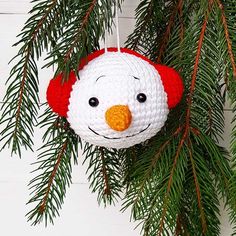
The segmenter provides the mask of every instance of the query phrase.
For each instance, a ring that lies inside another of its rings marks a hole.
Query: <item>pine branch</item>
[[[105,195],[109,195],[110,197],[111,193],[111,188],[109,182],[109,177],[107,171],[104,154],[103,148],[101,146],[100,150],[102,162],[102,171],[104,179],[105,185],[104,193]]]
[[[189,94],[187,98],[187,104],[186,123],[186,132],[189,127],[191,111],[191,107],[192,103],[193,95],[195,89],[196,83],[197,75],[199,64],[201,53],[203,51],[201,51],[205,34],[208,20],[210,12],[212,7],[213,2],[214,1],[210,0],[209,7],[208,11],[205,17],[205,19],[201,28],[201,31],[199,39],[198,45],[195,62],[193,71],[192,76],[191,84]]]
[[[2,148],[7,146],[11,146],[12,153],[18,153],[21,157],[21,147],[23,146],[32,150],[33,140],[32,142],[33,132],[33,128],[37,121],[37,116],[39,107],[38,86],[38,73],[37,66],[35,62],[35,53],[38,60],[42,52],[43,48],[42,44],[47,45],[48,40],[47,39],[48,29],[51,29],[51,23],[55,24],[59,21],[56,19],[56,10],[57,1],[54,0],[49,2],[45,1],[37,4],[31,11],[32,17],[27,22],[20,35],[19,36],[23,38],[17,43],[14,45],[24,44],[19,50],[17,55],[13,59],[19,58],[19,60],[12,69],[8,80],[9,86],[5,95],[2,108],[3,112],[0,123],[5,125],[5,127],[1,132],[1,142],[5,141]]]
[[[175,236],[183,235],[184,236],[190,236],[190,233],[189,235],[186,225],[186,221],[185,223],[183,218],[182,220],[182,216],[179,214],[177,217],[176,227],[175,232]]]
[[[71,181],[71,157],[74,157],[74,161],[77,162],[77,152],[79,139],[69,127],[69,123],[63,118],[57,117],[53,115],[51,110],[47,109],[42,117],[42,121],[38,124],[44,127],[48,127],[43,137],[44,144],[40,150],[42,151],[37,162],[40,166],[36,168],[36,172],[43,171],[30,182],[30,185],[33,190],[33,196],[28,203],[36,203],[33,209],[27,214],[29,220],[36,224],[44,220],[46,224],[53,221],[55,216],[59,215],[59,210],[63,204],[67,186],[69,186]],[[53,64],[58,64],[58,68],[56,72],[62,71],[64,75],[63,80],[67,79],[68,72],[73,68],[76,72],[81,58],[98,47],[98,42],[103,33],[105,27],[112,27],[113,15],[112,7],[114,7],[115,0],[108,0],[100,4],[95,0],[88,2],[87,1],[71,2],[65,3],[64,6],[58,6],[58,14],[63,16],[62,26],[54,25],[59,28],[58,34],[54,37],[44,37],[50,42],[53,47],[49,57],[53,60],[44,66],[50,66]],[[106,151],[102,154],[100,159],[101,163],[103,176],[105,180],[106,187],[105,192],[106,198],[105,202],[111,203],[117,197],[119,197],[119,185],[115,182],[115,178],[119,176],[120,173],[114,171],[114,167],[110,165],[108,169],[108,156],[114,153]],[[99,15],[106,10],[107,15],[102,15],[98,20],[94,17]],[[99,192],[101,200],[104,196]],[[115,166],[115,160],[111,164]],[[53,33],[57,28],[52,29]],[[97,23],[97,27],[93,26]],[[113,177],[115,173],[117,176]]]
[[[90,188],[92,188],[92,192],[98,192],[98,202],[101,203],[103,202],[105,206],[108,204],[113,204],[120,198],[120,194],[122,190],[123,173],[121,169],[123,157],[123,152],[119,152],[115,150],[109,150],[102,147],[92,147],[87,144],[84,148],[84,153],[86,157],[84,162],[89,161],[89,165],[87,171],[89,174],[88,178],[90,183]]]
[[[99,41],[104,35],[105,29],[110,31],[113,24],[114,8],[116,1],[114,0],[109,0],[103,1],[100,5],[97,0],[93,0],[87,1],[82,0],[81,2],[74,2],[72,9],[75,14],[71,14],[71,18],[69,23],[64,25],[63,31],[63,35],[61,35],[61,39],[49,56],[50,62],[45,66],[51,66],[57,63],[58,67],[55,73],[57,74],[63,72],[64,77],[63,80],[67,80],[69,72],[72,70],[77,71],[80,60],[85,57],[94,50],[99,49]],[[55,56],[58,52],[61,56],[62,54],[62,58]],[[120,6],[120,2],[123,0],[118,1],[118,6]]]
[[[54,168],[50,176],[48,183],[47,189],[44,197],[40,206],[39,207],[39,213],[42,214],[44,213],[47,203],[49,196],[50,191],[54,180],[60,165],[62,158],[63,155],[67,147],[67,144],[68,140],[66,140],[63,144],[62,148],[58,155],[56,159],[58,160],[56,162]]]
[[[199,126],[201,130],[205,125],[204,131],[206,132],[217,140],[223,132],[224,125],[223,108],[225,100],[221,93],[221,81],[224,77],[226,72],[224,64],[226,59],[224,59],[225,53],[224,44],[218,44],[219,40],[225,41],[222,39],[221,29],[216,33],[210,29],[214,27],[217,28],[215,17],[217,13],[213,12],[209,19],[205,19],[201,26],[202,32],[198,33],[203,35],[198,40],[195,35],[184,39],[183,48],[181,46],[181,51],[184,52],[183,57],[187,59],[185,60],[193,63],[193,67],[188,66],[188,68],[183,64],[178,62],[180,57],[176,57],[173,62],[175,65],[179,64],[179,68],[182,69],[184,78],[191,78],[191,80],[185,80],[187,89],[189,85],[189,93],[194,95],[187,97],[187,104],[191,104],[191,111],[187,110],[188,115],[188,120],[192,122],[195,128]],[[190,44],[191,37],[195,37],[192,39],[196,40],[197,45],[196,52],[197,56],[194,55],[195,61],[192,60],[194,45]],[[191,32],[191,29],[185,29]],[[215,5],[213,10],[215,11]],[[204,41],[200,41],[204,38]]]
[[[196,169],[193,157],[192,151],[189,148],[189,155],[191,162],[192,169],[193,173],[194,181],[197,197],[198,206],[200,213],[201,222],[202,226],[202,234],[205,235],[207,230],[207,225],[205,215],[203,208],[202,199],[200,188],[200,186],[198,180]],[[190,139],[189,142],[191,142]]]
[[[135,220],[144,220],[143,230],[145,235],[156,235],[161,216],[161,211],[168,179],[170,175],[170,171],[172,164],[172,159],[167,156],[176,152],[175,146],[173,146],[181,130],[182,129],[177,129],[175,134],[171,137],[162,134],[152,141],[157,145],[150,145],[138,158],[132,169],[130,170],[132,174],[132,182],[128,190],[123,206],[123,210],[127,209],[128,207],[132,205],[132,215]],[[178,169],[175,173],[174,184],[171,190],[171,197],[176,196],[175,201],[174,208],[171,210],[173,215],[177,212],[178,202],[176,194],[178,195],[176,188],[181,189],[181,182],[182,180],[180,172],[182,173],[187,159],[181,158],[177,165],[183,167]],[[166,223],[170,230],[171,229],[172,221]]]
[[[132,204],[134,209],[142,197],[143,191],[145,191],[146,185],[149,181],[153,173],[153,171],[156,167],[159,160],[162,156],[162,153],[168,145],[170,145],[171,140],[175,138],[175,136],[177,136],[181,130],[181,128],[178,128],[172,135],[171,137],[168,137],[168,139],[164,141],[163,142],[159,148],[158,146],[158,151],[153,158],[152,157],[151,163],[147,170],[145,170],[145,174],[142,180],[139,184],[139,188],[137,192],[135,193],[136,195],[134,199],[132,199]],[[130,205],[124,205],[123,210],[124,210]],[[129,195],[129,192],[128,193]]]
[[[225,37],[227,41],[228,51],[228,52],[230,59],[233,71],[234,79],[236,79],[236,69],[235,56],[232,49],[232,44],[229,34],[228,26],[226,17],[224,11],[224,7],[220,0],[216,0],[219,7],[221,11],[222,17],[221,15],[222,19],[222,23],[224,27],[225,33]]]
[[[227,57],[225,59],[227,68],[225,76],[226,78],[226,89],[228,93],[230,99],[232,103],[233,113],[234,114],[236,113],[235,105],[236,98],[235,65],[235,57],[236,49],[235,45],[236,41],[235,33],[235,23],[236,15],[235,6],[236,2],[234,0],[230,1],[218,0],[216,1],[220,14],[220,18],[225,37],[226,44],[225,47]],[[230,211],[230,217],[232,225],[234,225],[236,221],[236,215],[235,200],[236,202],[235,194],[236,188],[235,181],[235,177],[236,143],[236,131],[235,119],[236,121],[235,114],[232,123],[233,121],[233,129],[231,135],[231,146],[230,144],[232,159],[233,173],[230,179],[226,180],[228,189],[227,200],[229,205]],[[236,235],[236,228],[234,227],[234,235]]]
[[[152,12],[153,14],[153,9],[154,5],[152,0],[148,3],[148,5],[145,10],[146,14],[143,21],[142,20],[142,24],[139,27],[138,34],[134,37],[137,37],[133,40],[132,41],[132,45],[130,45],[128,46],[134,50],[137,50],[137,47],[140,39],[142,35],[143,33],[144,35],[144,31],[148,24],[151,18]],[[141,6],[143,6],[142,2],[137,8],[138,10],[139,8],[139,13],[137,10],[136,14],[136,18],[138,18],[138,14],[139,15],[141,11],[140,10]],[[137,24],[138,26],[138,23]]]
[[[183,4],[183,0],[179,0],[173,10],[172,14],[170,16],[167,27],[160,44],[160,48],[158,53],[157,62],[157,63],[161,63],[162,58],[166,48],[167,44],[168,41],[171,33],[172,28],[174,24],[174,21],[176,17],[178,11],[181,11]],[[181,34],[183,29],[181,27]],[[181,16],[179,17],[183,18]],[[180,26],[183,27],[183,25]],[[179,36],[183,37],[181,35]],[[179,13],[181,14],[181,12]]]
[[[229,97],[232,103],[233,113],[234,114],[236,113],[236,90],[235,73],[234,69],[235,65],[234,57],[236,50],[235,45],[236,39],[234,34],[235,26],[233,22],[235,22],[235,8],[232,8],[232,6],[235,6],[235,1],[231,1],[226,3],[225,1],[217,1],[222,15],[221,14],[222,23],[224,27],[225,35],[227,39],[227,48],[231,66],[228,70],[229,72],[231,67],[233,68],[233,73],[228,73],[227,76],[227,87],[226,87],[228,91]],[[230,217],[232,225],[234,225],[236,221],[236,209],[235,204],[236,200],[235,196],[236,186],[235,178],[236,174],[235,172],[236,154],[236,116],[234,115],[232,122],[234,126],[231,135],[231,146],[230,144],[232,158],[233,172],[234,172],[229,182],[229,197],[228,201],[230,206]],[[232,235],[236,235],[236,227],[234,226],[234,234]]]
[[[172,168],[170,174],[169,179],[167,185],[167,189],[164,198],[162,209],[163,209],[162,212],[161,216],[160,221],[158,232],[158,234],[156,235],[160,236],[162,235],[164,224],[167,212],[168,197],[169,197],[170,192],[173,179],[174,172],[175,172],[178,159],[180,155],[180,152],[184,144],[184,142],[186,138],[186,134],[185,132],[182,138],[179,143],[174,159]]]
[[[34,172],[39,173],[35,178],[31,180],[29,185],[33,195],[27,204],[34,204],[33,209],[27,214],[29,222],[30,220],[34,226],[44,220],[46,225],[48,222],[53,223],[55,217],[59,214],[59,210],[63,204],[67,188],[71,182],[71,157],[77,160],[78,150],[78,138],[70,128],[68,122],[63,118],[57,117],[55,121],[55,117],[50,110],[46,110],[45,114],[41,118],[41,127],[49,126],[44,136],[44,140],[45,144],[40,148],[41,152],[36,163],[38,165]]]
[[[10,76],[8,80],[9,85],[2,108],[3,114],[0,123],[5,124],[5,128],[1,132],[1,142],[4,142],[2,147],[11,146],[12,152],[21,155],[21,146],[32,149],[33,143],[33,129],[37,121],[37,116],[39,107],[38,86],[38,70],[35,60],[39,58],[44,50],[48,50],[52,45],[53,47],[50,58],[52,58],[52,62],[45,65],[48,66],[59,64],[57,71],[63,71],[66,79],[70,70],[73,69],[77,70],[79,60],[93,50],[99,47],[98,42],[104,31],[104,27],[111,27],[113,20],[112,6],[114,6],[114,0],[108,0],[100,5],[94,0],[84,15],[83,9],[89,4],[82,1],[77,2],[65,0],[54,1],[41,1],[36,4],[31,11],[32,16],[27,22],[20,35],[21,39],[15,46],[22,44],[22,46],[14,59],[19,58],[19,62],[12,68]],[[94,21],[94,17],[98,15],[108,7],[106,16],[101,17],[97,23],[97,27],[91,27],[91,21]],[[89,45],[85,52],[84,41]],[[66,51],[61,50],[61,48],[66,49]]]
[[[97,0],[93,0],[90,4],[86,13],[83,19],[82,20],[81,27],[79,28],[77,33],[76,34],[70,47],[65,54],[64,61],[64,63],[67,63],[71,56],[71,54],[76,46],[77,43],[79,42],[81,34],[81,30],[84,29],[87,24],[88,24],[89,18],[95,6],[98,2]]]
[[[174,158],[173,165],[167,186],[167,188],[164,199],[162,214],[160,222],[160,224],[158,232],[158,236],[161,236],[163,231],[164,224],[167,212],[168,196],[171,188],[173,176],[174,172],[176,168],[176,164],[180,154],[180,152],[189,134],[190,123],[191,109],[193,95],[195,88],[197,76],[198,67],[201,54],[201,51],[206,28],[209,15],[213,2],[211,1],[210,0],[209,8],[208,12],[203,23],[199,39],[198,45],[195,62],[193,71],[191,84],[189,93],[187,99],[187,103],[186,120],[184,133],[178,145],[178,147]],[[203,234],[205,234],[206,229],[205,220],[201,208],[202,210],[199,193],[199,189],[197,188],[196,190],[198,198],[199,205],[202,217]],[[197,183],[196,180],[196,176],[194,176],[195,184]],[[193,169],[193,174],[197,175],[196,174],[194,168]],[[190,158],[191,160],[191,156],[190,154]]]
[[[171,121],[167,122],[167,133],[157,135],[158,142],[150,142],[149,148],[144,148],[142,156],[138,157],[143,160],[137,162],[134,166],[135,171],[132,177],[133,183],[129,188],[123,210],[132,204],[132,216],[138,220],[143,220],[143,225],[144,235],[168,235],[176,230],[177,225],[176,215],[180,215],[189,222],[184,225],[181,229],[184,235],[210,235],[219,233],[219,221],[217,216],[219,207],[218,199],[214,197],[211,204],[204,199],[209,197],[209,190],[212,196],[216,196],[217,191],[226,198],[230,197],[229,181],[232,174],[230,170],[229,161],[223,151],[219,153],[220,147],[216,147],[212,148],[215,144],[213,140],[206,137],[202,137],[202,132],[209,131],[210,135],[217,140],[217,135],[221,133],[223,129],[223,107],[224,99],[221,95],[220,88],[221,88],[220,81],[225,75],[226,70],[220,71],[222,61],[225,61],[224,44],[215,44],[214,40],[219,40],[218,35],[211,29],[216,27],[214,2],[210,1],[206,13],[203,14],[202,6],[195,19],[196,25],[194,25],[185,18],[178,24],[178,28],[169,35],[170,40],[166,46],[164,57],[170,62],[172,57],[172,65],[183,70],[183,75],[186,79],[186,87],[187,91],[186,102],[186,106],[178,109],[179,113],[175,113],[181,118],[179,132],[175,140],[171,141],[171,134],[177,129],[170,129],[171,125]],[[191,169],[191,187],[189,186],[191,193],[188,197],[197,204],[189,209],[199,209],[193,214],[186,215],[187,205],[182,205],[182,190],[184,185],[183,178],[175,178],[181,174],[184,175],[185,171],[179,166],[184,155],[188,161],[188,165]],[[201,149],[205,142],[210,144],[204,151],[210,155],[217,157],[217,161],[213,160],[209,157],[210,162],[201,163],[197,164],[194,156],[204,155]],[[206,175],[199,168],[212,171],[217,182],[217,187],[214,182],[208,181],[211,177]],[[201,147],[198,147],[199,142],[194,141],[197,136],[201,136]],[[181,14],[178,19],[182,19],[182,7],[176,14]],[[200,218],[199,227],[195,227],[198,217]],[[155,153],[160,151],[161,155],[156,159]],[[165,142],[161,137],[167,134],[167,139]],[[209,71],[207,59],[212,64]],[[176,122],[176,115],[173,115],[172,122]],[[177,182],[179,189],[175,191],[175,186]],[[162,169],[169,173],[162,174]],[[216,100],[208,99],[216,96]],[[216,45],[211,52],[212,45]],[[185,58],[183,62],[178,58]],[[186,227],[186,225],[193,225],[193,227]],[[200,31],[196,33],[197,26]],[[208,91],[209,86],[213,89]],[[201,119],[202,124],[197,121]],[[165,157],[166,163],[162,161]],[[183,8],[186,12],[186,5]],[[183,33],[184,24],[186,25]],[[174,143],[178,146],[173,147]],[[164,32],[170,32],[168,29]],[[212,78],[206,82],[206,79]],[[190,32],[194,33],[193,37]],[[209,116],[209,109],[211,112]],[[147,175],[149,178],[147,182]]]
[[[147,1],[141,1],[135,11],[136,13],[135,15],[137,20],[136,23],[134,32],[129,36],[126,42],[126,47],[130,48],[143,54],[149,56],[151,48],[157,37],[161,38],[164,27],[166,23],[166,18],[168,15],[169,7],[168,9],[168,4],[165,4],[165,1],[156,1],[151,0]]]

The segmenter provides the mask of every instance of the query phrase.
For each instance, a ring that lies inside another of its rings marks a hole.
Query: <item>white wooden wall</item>
[[[44,228],[44,225],[33,227],[26,221],[25,215],[29,209],[25,204],[29,198],[29,193],[27,185],[32,176],[29,172],[33,169],[30,164],[36,160],[36,153],[24,152],[21,160],[16,157],[10,157],[10,150],[4,150],[0,155],[0,235],[12,236],[17,234],[26,236],[30,235],[57,236],[71,236],[75,235],[88,236],[96,235],[99,236],[139,236],[139,229],[134,230],[135,223],[129,223],[129,212],[123,213],[120,212],[120,205],[103,209],[103,207],[98,207],[96,199],[96,194],[91,194],[85,174],[85,168],[80,164],[74,167],[73,174],[73,184],[68,190],[66,199],[61,213],[61,217],[55,220],[55,225]],[[30,5],[28,0],[0,0],[0,104],[5,93],[5,81],[9,74],[10,67],[8,64],[9,60],[16,54],[17,49],[10,46],[17,40],[16,36],[20,31],[25,21],[28,17],[27,13],[30,9]],[[134,16],[134,10],[139,1],[137,0],[126,0],[123,6],[123,11],[120,17],[121,42],[124,43],[127,36],[133,29],[135,23]],[[40,98],[43,103],[45,100],[45,92],[48,80],[52,75],[51,70],[40,71]],[[232,115],[229,107],[227,106],[225,111],[226,115],[226,132],[224,145],[228,147],[229,141],[230,123]],[[225,211],[222,211],[222,236],[229,236],[231,231]],[[42,134],[42,130],[37,130],[35,134],[35,151],[40,145],[40,138]],[[109,46],[115,46],[115,37],[111,37],[109,41]]]

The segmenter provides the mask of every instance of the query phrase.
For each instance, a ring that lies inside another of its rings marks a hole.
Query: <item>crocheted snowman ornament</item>
[[[47,100],[52,110],[62,116],[67,118],[71,126],[78,135],[84,140],[95,145],[111,148],[127,148],[151,138],[163,127],[170,109],[176,106],[181,99],[183,91],[183,84],[180,76],[174,69],[161,65],[156,65],[143,56],[129,49],[122,49],[119,53],[116,48],[109,48],[107,53],[104,49],[93,53],[83,60],[79,68],[79,81],[76,77],[75,73],[71,72],[68,81],[64,83],[61,82],[62,75],[60,75],[50,81],[47,92]]]

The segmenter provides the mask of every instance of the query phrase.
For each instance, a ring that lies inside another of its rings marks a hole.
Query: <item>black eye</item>
[[[144,103],[145,102],[147,98],[145,94],[144,93],[140,93],[137,95],[137,99],[140,103]]]
[[[89,105],[93,107],[95,107],[99,105],[99,100],[95,97],[93,97],[89,99]]]

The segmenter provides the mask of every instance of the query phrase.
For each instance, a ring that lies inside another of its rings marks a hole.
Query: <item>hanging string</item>
[[[107,46],[107,40],[108,34],[107,33],[107,29],[105,29],[104,41],[104,45],[105,53],[109,52],[108,51]]]
[[[108,28],[105,22],[104,24],[104,32],[105,30],[104,35],[104,45],[105,53],[109,52],[108,51],[108,49],[106,48],[108,48],[107,44],[108,40]],[[108,10],[107,8],[105,12],[106,18],[108,18]]]
[[[117,46],[118,52],[121,52],[120,47],[120,36],[119,25],[118,10],[118,4],[116,0],[115,7],[115,18],[116,28],[116,32]],[[104,45],[105,53],[109,52],[108,51],[107,43],[108,35],[107,29],[105,29],[104,41]]]
[[[115,10],[116,24],[116,30],[117,40],[117,44],[118,52],[120,52],[120,37],[119,26],[118,11],[118,4],[116,0],[115,6]]]

